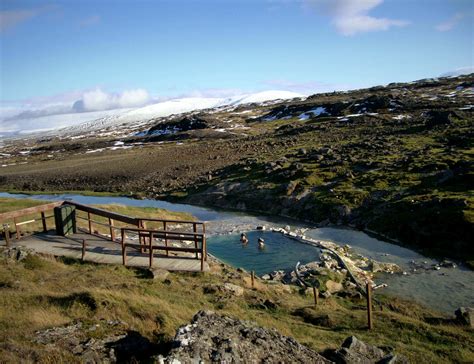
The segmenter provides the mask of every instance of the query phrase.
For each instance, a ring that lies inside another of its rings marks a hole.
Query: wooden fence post
[[[10,239],[10,229],[9,225],[5,224],[3,225],[3,229],[6,246],[9,247]]]
[[[205,261],[204,255],[205,254],[201,253],[201,272],[205,271],[204,270],[204,259]]]
[[[166,230],[167,232],[167,225],[166,221],[163,221],[163,228],[165,232],[165,247],[168,247],[168,240]],[[166,250],[166,256],[169,256],[169,252],[170,251]]]
[[[204,248],[205,254],[204,252],[205,256],[205,260],[207,261],[207,244],[205,234],[206,230],[205,225],[205,223],[202,224],[203,241]]]
[[[252,269],[251,274],[251,287],[254,288],[255,273]]]
[[[138,235],[139,237],[139,241],[141,248],[140,247],[140,252],[143,253],[146,251],[144,247],[146,244],[146,239],[144,235],[140,234],[140,231]],[[138,224],[138,228],[142,229],[146,229],[146,225],[144,221],[143,220],[139,220]]]
[[[121,235],[122,251],[122,256],[123,264],[125,267],[126,263],[126,252],[125,235],[125,231],[123,228],[121,231]]]
[[[318,306],[319,300],[319,290],[314,286],[313,285],[313,289],[314,301],[315,307]]]
[[[45,214],[44,212],[41,212],[42,224],[43,228],[43,232],[47,232],[47,226]]]
[[[89,234],[92,234],[92,226],[91,215],[89,211],[87,214],[88,222]]]
[[[81,259],[83,262],[85,258],[86,248],[86,241],[84,238],[82,241],[82,254]]]
[[[110,230],[111,241],[115,241],[115,237],[114,224],[114,220],[110,218],[107,220],[109,220]]]
[[[373,326],[372,307],[372,287],[370,283],[367,283],[366,286],[367,309],[368,330],[372,330]]]
[[[20,229],[18,224],[17,226],[17,220],[18,219],[14,218],[14,222],[16,231],[16,239],[19,240],[20,238]]]
[[[197,236],[195,235],[194,236],[194,243],[196,250],[198,247]],[[193,223],[193,230],[194,234],[198,233],[197,232],[197,227],[196,223]],[[198,252],[196,252],[196,259],[198,259]],[[204,252],[201,253],[204,254]]]
[[[152,268],[153,262],[153,249],[152,244],[153,238],[153,234],[150,230],[149,235],[149,268]]]

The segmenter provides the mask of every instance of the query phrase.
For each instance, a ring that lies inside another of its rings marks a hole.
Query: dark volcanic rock
[[[329,350],[324,353],[325,356],[332,361],[338,364],[360,364],[383,363],[402,364],[409,363],[405,357],[392,354],[393,353],[386,354],[382,349],[365,343],[359,340],[354,336],[350,336],[344,341],[341,348],[336,350]]]
[[[472,328],[474,328],[474,309],[469,307],[461,307],[455,311],[456,318],[459,322]]]
[[[457,113],[453,111],[447,110],[448,111],[442,110],[431,110],[425,113],[426,120],[426,126],[431,127],[433,127],[439,125],[444,125],[451,124],[455,119],[459,117]]]
[[[149,129],[148,134],[152,135],[158,133],[169,133],[199,129],[205,129],[209,127],[209,122],[206,120],[198,116],[188,116],[176,121],[167,122],[158,124]]]
[[[280,335],[277,331],[254,326],[251,323],[216,314],[209,311],[199,311],[194,317],[191,323],[179,329],[174,342],[175,346],[164,360],[165,363],[172,363],[177,361],[185,363],[195,362],[258,363],[329,363],[329,361],[314,351],[296,342],[293,338]]]

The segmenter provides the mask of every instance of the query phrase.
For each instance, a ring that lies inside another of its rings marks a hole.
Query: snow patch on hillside
[[[0,137],[48,132],[52,134],[58,129],[60,134],[68,133],[75,133],[98,130],[109,127],[128,126],[133,128],[139,126],[138,121],[143,125],[151,119],[206,109],[225,107],[233,107],[244,104],[269,102],[282,99],[301,98],[305,95],[286,91],[266,91],[256,93],[237,96],[229,98],[183,98],[165,101],[138,108],[118,109],[102,111],[64,114],[52,115],[42,117],[19,119],[12,121],[0,120]]]

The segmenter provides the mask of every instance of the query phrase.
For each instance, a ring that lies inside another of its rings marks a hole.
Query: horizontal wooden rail
[[[8,221],[13,221],[13,225],[15,229],[16,235],[16,239],[18,240],[21,238],[22,234],[20,227],[21,226],[33,223],[38,221],[42,221],[42,226],[43,232],[47,232],[47,227],[46,220],[55,216],[46,216],[45,212],[53,209],[58,206],[62,205],[64,201],[59,201],[51,203],[45,204],[8,212],[2,213],[0,215],[0,224],[4,224],[3,233],[6,245],[9,246],[10,239],[11,233],[9,227]],[[19,218],[32,215],[37,213],[41,213],[41,218],[36,218],[23,221],[18,221]]]
[[[143,221],[160,222],[172,223],[187,224],[193,224],[202,225],[206,224],[204,222],[187,220],[176,220],[162,219],[144,218],[138,218]]]
[[[115,230],[119,230],[122,228],[116,226],[94,220],[82,217],[83,216],[77,216],[76,214],[76,218],[87,221],[89,221],[97,225],[99,225],[115,229]]]
[[[181,239],[176,239],[179,240],[187,240],[189,239],[184,239],[184,237],[192,237],[197,236],[197,237],[201,236],[201,237],[205,235],[206,234],[201,233],[177,231],[169,230],[159,230],[151,229],[131,228],[125,227],[127,228],[121,228],[122,230],[126,230],[128,231],[142,233],[140,232],[148,233],[152,232],[154,236],[158,234],[166,234],[169,236],[167,237],[176,236],[183,238]]]
[[[0,222],[17,218],[28,215],[47,211],[53,209],[55,207],[63,205],[63,201],[59,201],[57,202],[51,203],[32,207],[19,210],[2,213],[0,213]]]
[[[36,222],[42,221],[43,232],[47,232],[46,220],[55,216],[46,216],[45,212],[61,205],[70,205],[75,207],[76,211],[81,211],[87,213],[87,217],[76,215],[76,219],[88,221],[88,233],[94,236],[93,224],[109,228],[111,242],[117,242],[114,235],[117,230],[121,230],[121,236],[123,264],[126,265],[126,247],[139,249],[143,254],[148,250],[151,268],[153,259],[153,253],[157,250],[165,250],[167,257],[170,252],[179,252],[195,254],[195,258],[201,260],[201,270],[204,270],[204,263],[207,259],[207,250],[205,232],[205,223],[198,221],[132,217],[71,201],[58,201],[46,204],[0,214],[0,223],[4,224],[4,237],[8,247],[11,234],[8,222],[12,221],[16,231],[16,238],[20,239],[22,235],[20,226]],[[131,235],[138,236],[139,244],[126,243],[126,231]],[[189,245],[194,243],[193,247],[184,246],[180,247],[169,246],[169,241],[178,241],[185,242]],[[19,218],[37,213],[41,213],[41,218],[34,218],[24,221],[18,221]],[[144,226],[148,223],[162,223],[162,229],[148,229]],[[186,231],[169,229],[172,224],[187,225]],[[92,220],[92,215],[108,219],[108,223]],[[115,226],[116,221],[130,226],[123,227]],[[83,258],[87,243],[83,242]],[[159,241],[165,245],[158,245]]]
[[[108,218],[126,223],[132,225],[138,226],[139,220],[140,219],[112,212],[98,208],[81,204],[73,201],[67,201],[64,203],[75,206],[77,210],[87,212],[96,215]]]
[[[204,271],[204,263],[207,259],[207,251],[205,234],[194,232],[187,232],[163,230],[158,230],[138,228],[121,228],[122,260],[124,265],[126,265],[127,258],[126,247],[131,247],[141,251],[143,253],[146,247],[148,251],[149,257],[149,266],[152,267],[153,263],[154,250],[165,250],[167,257],[169,252],[173,252],[196,253],[196,259],[199,259],[199,255],[200,253],[201,271]],[[182,247],[168,246],[169,240],[174,241],[193,241],[195,245],[194,247]],[[139,235],[140,244],[126,242],[127,236],[127,232],[135,233]],[[154,239],[156,242],[156,239],[161,239],[165,245],[160,245],[154,244]],[[148,244],[146,243],[148,239]]]

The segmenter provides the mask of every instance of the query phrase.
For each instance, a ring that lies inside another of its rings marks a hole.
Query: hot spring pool
[[[319,259],[320,249],[307,244],[298,243],[293,240],[278,233],[261,231],[251,231],[246,234],[250,242],[246,245],[240,244],[240,235],[236,234],[226,235],[212,236],[208,238],[208,251],[213,255],[217,257],[224,262],[236,267],[240,267],[249,271],[254,270],[258,276],[278,269],[289,270],[293,270],[298,260],[303,264]],[[265,248],[259,249],[257,241],[261,236],[265,241]]]

